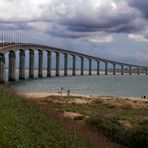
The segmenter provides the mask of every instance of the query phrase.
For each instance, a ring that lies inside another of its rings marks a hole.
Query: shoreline
[[[119,96],[96,96],[84,94],[72,93],[69,95],[72,97],[80,97],[89,98],[93,98],[91,99],[101,97],[103,99],[118,99],[116,98],[120,99],[124,99],[122,100],[126,99],[138,101],[148,101],[148,98],[133,97]],[[66,97],[67,95],[67,93],[62,93],[62,96],[60,92],[51,92],[53,93],[47,92],[49,93],[45,92],[22,92],[22,93],[20,92],[16,94],[26,97],[27,98],[37,99],[35,98],[38,98],[39,99],[51,96],[61,96]]]
[[[32,98],[44,98],[50,96],[64,96],[64,97],[67,96],[67,93],[62,93],[63,94],[61,95],[62,94],[58,92],[49,93],[45,92],[26,92],[28,93],[24,92],[22,93],[18,93],[16,94],[21,95],[25,97]],[[84,94],[71,93],[70,96],[82,97],[89,98],[93,98],[97,96],[93,96]]]

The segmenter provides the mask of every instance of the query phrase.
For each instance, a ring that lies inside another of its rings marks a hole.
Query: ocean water
[[[134,74],[130,76],[128,74],[122,75],[118,74],[114,76],[114,75],[110,74],[106,76],[102,73],[101,75],[97,76],[94,71],[92,76],[85,75],[85,76],[71,76],[65,77],[65,76],[46,78],[42,78],[30,79],[23,81],[18,81],[11,83],[10,82],[10,86],[14,88],[17,92],[58,92],[62,89],[60,88],[63,87],[63,92],[67,92],[68,89],[70,89],[71,93],[85,94],[89,95],[100,96],[120,96],[135,97],[148,96],[148,76],[142,74],[138,76],[138,75]],[[35,75],[37,78],[37,72],[36,70]],[[52,74],[54,75],[55,72],[53,70]],[[28,76],[27,73],[28,73],[26,70],[26,76]],[[71,75],[71,71],[70,70],[69,75]],[[46,72],[44,72],[44,77],[46,74]],[[63,75],[63,72],[61,72],[61,75]],[[85,72],[86,75],[89,72]],[[78,75],[81,73],[77,72]],[[17,73],[17,77],[18,79],[18,75]]]

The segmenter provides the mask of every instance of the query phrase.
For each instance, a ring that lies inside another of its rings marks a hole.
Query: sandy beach
[[[18,93],[18,95],[25,96],[23,97],[30,98],[34,99],[39,98],[39,99],[44,98],[50,96],[67,96],[67,93],[62,93],[62,94],[57,92],[56,94],[56,92],[54,93],[40,92],[30,92],[32,93],[28,92],[26,93],[22,92],[24,93]],[[117,99],[115,98],[122,99],[127,99],[139,101],[148,101],[148,99],[144,99],[139,97],[120,97],[116,96],[118,97],[103,96],[95,96],[83,94],[71,93],[70,96],[81,97],[90,98],[94,99],[92,98],[96,98],[101,97],[103,99]]]
[[[29,93],[31,92],[27,93],[18,93],[18,94],[28,98],[42,98],[50,96],[62,96],[67,96],[67,93],[62,93],[63,94],[61,95],[61,93],[52,93],[40,92],[35,92]],[[94,98],[96,96],[93,96],[82,94],[71,93],[70,96],[74,96],[81,97],[90,98],[90,97]]]

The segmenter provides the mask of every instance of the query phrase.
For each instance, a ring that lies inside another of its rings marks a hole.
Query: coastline
[[[21,95],[28,98],[44,98],[50,96],[63,96],[67,96],[67,93],[62,93],[63,94],[61,95],[62,94],[58,92],[51,93],[43,92],[30,92],[32,93],[28,92],[26,93],[24,92],[22,93],[18,93],[16,94]],[[89,98],[93,98],[96,96],[92,96],[84,94],[71,93],[70,96],[82,97]]]
[[[62,96],[60,92],[56,92],[52,93],[48,92],[49,93],[45,92],[24,92],[22,93],[17,93],[17,94],[25,97],[28,98],[36,99],[37,98],[39,99],[52,96],[61,96],[66,97],[67,95],[67,93],[62,93]],[[131,97],[115,96],[96,96],[84,94],[72,93],[70,95],[72,98],[73,96],[76,97],[93,98],[91,99],[95,98],[99,98],[101,97],[103,99],[122,99],[122,100],[126,99],[138,101],[148,101],[148,98],[144,99],[145,98],[135,97]]]

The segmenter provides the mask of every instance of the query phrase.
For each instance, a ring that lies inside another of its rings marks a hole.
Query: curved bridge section
[[[6,56],[5,58],[6,53],[9,53],[8,60],[9,61],[8,66],[8,81],[15,81],[16,79],[16,52],[19,51],[19,79],[21,80],[25,79],[25,51],[29,51],[29,78],[34,78],[34,72],[35,58],[34,51],[38,49],[38,77],[43,77],[43,51],[47,52],[47,77],[51,77],[51,54],[52,52],[56,53],[56,76],[60,76],[60,54],[64,54],[64,75],[67,76],[68,74],[68,55],[72,56],[72,75],[75,76],[76,74],[76,57],[78,57],[81,59],[80,68],[80,74],[84,76],[84,59],[88,59],[89,63],[89,75],[92,75],[92,61],[96,61],[97,65],[97,75],[101,74],[100,73],[100,62],[103,62],[104,64],[105,75],[108,75],[108,64],[112,64],[112,71],[113,75],[116,75],[116,65],[120,66],[120,71],[122,76],[124,73],[124,67],[128,67],[129,71],[128,71],[130,76],[132,74],[132,70],[133,66],[136,70],[136,72],[139,76],[141,68],[144,71],[147,76],[148,72],[148,67],[143,66],[139,65],[135,65],[124,63],[109,60],[96,57],[87,55],[85,54],[67,50],[59,48],[48,46],[38,44],[22,43],[1,43],[0,46],[0,83],[5,83],[5,66]]]

